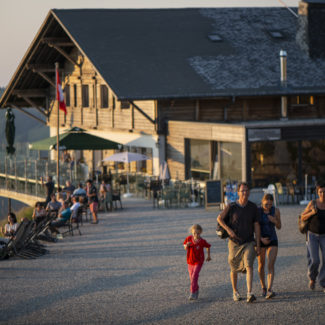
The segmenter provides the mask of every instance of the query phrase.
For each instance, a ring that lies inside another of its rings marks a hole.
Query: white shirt
[[[5,223],[5,233],[11,233],[11,231],[16,232],[19,224],[17,223],[16,223],[12,225],[7,223],[6,225]]]
[[[76,218],[78,209],[80,207],[80,203],[78,202],[74,203],[70,208],[70,209],[72,212],[72,217],[75,218]]]

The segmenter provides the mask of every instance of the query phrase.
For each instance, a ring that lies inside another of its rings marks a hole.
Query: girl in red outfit
[[[206,261],[211,261],[210,253],[210,249],[211,245],[205,240],[201,238],[202,228],[199,224],[195,224],[189,229],[192,235],[187,237],[184,242],[184,248],[187,252],[187,260],[188,268],[191,284],[189,300],[194,300],[198,299],[199,291],[198,281],[199,273],[201,269],[204,262],[205,257],[204,256],[204,252],[203,248],[207,248],[207,257]]]

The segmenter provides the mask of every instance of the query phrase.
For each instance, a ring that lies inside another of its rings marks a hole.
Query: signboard
[[[212,207],[216,207],[223,203],[223,196],[222,185],[220,180],[209,180],[207,181],[206,182],[205,203],[205,207],[207,208]]]
[[[263,129],[248,129],[248,140],[249,142],[262,141],[270,141],[281,140],[281,129],[279,128],[265,128]]]

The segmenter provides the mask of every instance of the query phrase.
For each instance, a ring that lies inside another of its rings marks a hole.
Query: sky
[[[6,87],[23,57],[50,9],[55,8],[59,9],[68,8],[175,8],[198,7],[266,7],[282,6],[281,1],[292,7],[298,7],[298,0],[0,0],[0,87]]]

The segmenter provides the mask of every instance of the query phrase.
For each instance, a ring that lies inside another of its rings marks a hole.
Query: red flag
[[[59,109],[63,111],[64,111],[65,115],[67,114],[66,106],[64,101],[64,97],[62,88],[59,76],[59,72],[57,68],[56,71],[56,98],[59,102]]]

